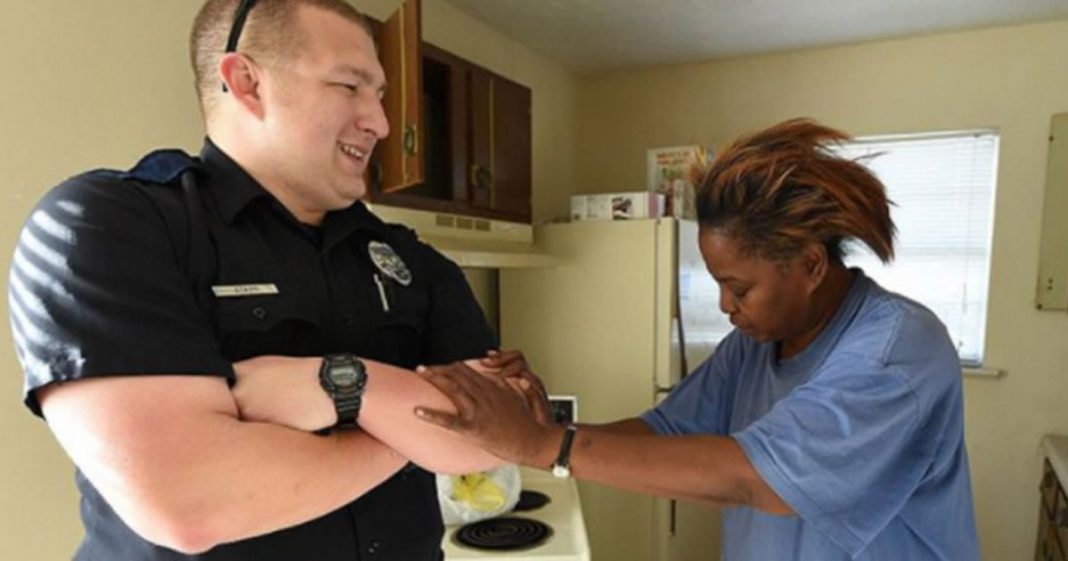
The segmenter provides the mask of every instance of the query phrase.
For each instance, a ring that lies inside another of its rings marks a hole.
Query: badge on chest
[[[377,241],[371,241],[368,245],[368,253],[371,260],[380,273],[386,277],[405,287],[409,286],[412,281],[411,271],[405,263],[388,244]],[[389,293],[380,276],[377,272],[373,277],[378,289],[383,311],[389,313],[391,309]]]
[[[377,241],[371,241],[368,245],[368,253],[373,263],[380,272],[405,287],[410,285],[412,281],[412,277],[411,272],[403,260],[397,254],[392,247],[385,243]]]

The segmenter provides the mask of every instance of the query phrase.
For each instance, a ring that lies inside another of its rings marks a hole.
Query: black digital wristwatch
[[[322,387],[332,399],[337,415],[337,426],[354,426],[358,417],[367,380],[367,373],[366,368],[362,361],[351,353],[325,355],[319,374],[320,382]]]

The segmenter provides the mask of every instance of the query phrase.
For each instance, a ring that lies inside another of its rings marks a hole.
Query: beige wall
[[[617,74],[584,80],[580,90],[578,143],[584,150],[575,175],[588,192],[642,189],[644,182],[644,154],[648,147],[702,142],[714,144],[789,117],[807,115],[857,134],[872,134],[994,127],[1002,134],[987,334],[987,366],[1004,369],[1008,374],[1000,380],[965,379],[968,441],[984,560],[1005,561],[1030,558],[1036,533],[1039,466],[1037,446],[1042,433],[1068,431],[1068,314],[1036,311],[1033,306],[1048,131],[1051,114],[1068,111],[1068,22],[1051,23],[934,36],[796,53]]]
[[[0,23],[0,168],[5,175],[0,217],[0,265],[5,281],[17,232],[33,203],[51,186],[74,173],[97,167],[130,167],[143,152],[162,145],[197,150],[203,133],[193,91],[186,53],[187,32],[199,1],[123,0],[119,2],[9,2]],[[45,428],[20,405],[21,376],[12,348],[7,319],[0,322],[0,393],[3,397],[0,414],[0,559],[69,559],[81,535],[71,465]],[[440,0],[424,0],[425,35],[434,43],[534,89],[535,217],[566,213],[567,192],[562,189],[573,184],[569,145],[574,109],[576,80],[568,72],[459,13]],[[366,2],[353,2],[378,18],[388,14],[398,1]]]

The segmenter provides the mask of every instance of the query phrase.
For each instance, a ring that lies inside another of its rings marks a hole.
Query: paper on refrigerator
[[[647,189],[651,192],[663,194],[665,198],[665,215],[679,218],[696,219],[695,198],[695,170],[703,169],[710,162],[711,150],[702,145],[689,145],[648,149],[647,154]]]

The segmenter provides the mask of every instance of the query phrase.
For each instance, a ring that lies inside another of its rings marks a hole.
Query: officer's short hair
[[[358,10],[343,0],[258,0],[250,11],[240,38],[237,50],[248,54],[261,64],[275,64],[285,62],[286,57],[300,48],[302,38],[294,23],[298,8],[303,5],[323,9],[339,15],[361,26],[369,35],[373,35],[369,22]],[[195,18],[190,39],[190,55],[195,77],[196,87],[202,111],[207,118],[222,92],[222,85],[217,73],[218,64],[226,49],[227,41],[241,0],[206,0]]]

